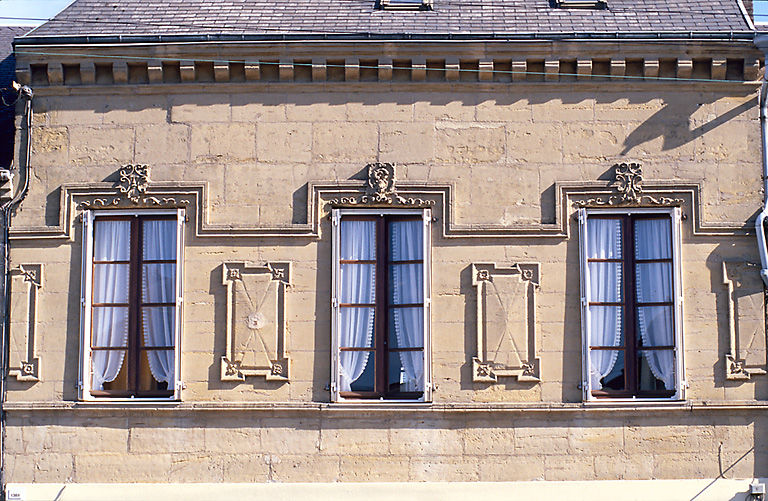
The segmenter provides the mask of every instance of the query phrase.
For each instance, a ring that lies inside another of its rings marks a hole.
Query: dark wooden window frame
[[[374,304],[360,304],[340,303],[338,308],[353,307],[374,307],[373,348],[360,348],[338,347],[339,352],[348,351],[371,351],[374,355],[374,391],[359,391],[339,392],[340,397],[350,399],[391,399],[413,400],[422,398],[425,392],[403,392],[390,389],[388,381],[390,353],[409,351],[422,351],[426,371],[426,358],[425,347],[401,348],[389,348],[389,313],[392,308],[426,307],[425,302],[408,304],[392,305],[389,300],[389,266],[393,264],[423,264],[422,274],[428,265],[425,256],[420,260],[391,261],[389,257],[389,223],[393,221],[423,220],[423,216],[414,214],[402,215],[384,213],[376,215],[343,215],[340,221],[376,221],[376,260],[339,260],[339,264],[374,264],[376,287]]]
[[[622,259],[599,259],[587,257],[587,263],[598,262],[612,262],[621,263],[622,291],[623,302],[589,302],[589,306],[623,306],[622,323],[624,335],[624,344],[616,347],[604,346],[589,346],[589,351],[600,350],[618,351],[624,353],[624,390],[603,389],[590,391],[593,397],[600,398],[668,398],[675,395],[676,390],[653,391],[639,390],[639,351],[662,350],[673,350],[675,363],[678,355],[674,346],[643,347],[639,345],[640,339],[637,326],[638,307],[647,306],[671,306],[673,314],[673,327],[677,319],[677,313],[674,301],[674,289],[676,272],[674,258],[674,225],[671,215],[654,213],[630,213],[626,214],[590,214],[587,219],[613,219],[621,221],[621,241]],[[640,263],[652,263],[655,262],[671,262],[672,302],[641,303],[637,300],[635,264]],[[636,220],[668,220],[670,224],[670,239],[669,258],[661,259],[635,259],[635,224]]]
[[[103,221],[130,221],[130,261],[101,261],[94,259],[89,264],[91,268],[91,289],[90,293],[91,323],[88,333],[91,353],[88,362],[91,369],[93,351],[105,350],[126,350],[123,366],[127,372],[128,390],[109,389],[101,390],[91,390],[90,395],[94,397],[123,398],[168,398],[174,395],[173,383],[168,384],[167,390],[141,390],[139,380],[142,353],[146,351],[175,350],[175,346],[165,346],[149,347],[143,346],[143,337],[141,332],[143,308],[155,306],[176,307],[176,303],[143,303],[141,287],[143,264],[174,264],[178,273],[177,260],[150,260],[144,259],[142,247],[143,235],[143,222],[156,220],[177,221],[177,215],[150,214],[146,215],[134,215],[96,216],[93,220],[93,231],[94,252],[98,222]],[[127,347],[94,347],[93,328],[94,309],[102,306],[128,306],[129,312]],[[129,286],[128,303],[97,303],[93,301],[95,290],[94,284],[95,276],[95,268],[96,264],[129,264]],[[92,379],[92,368],[86,376]],[[181,243],[177,241],[177,247]]]

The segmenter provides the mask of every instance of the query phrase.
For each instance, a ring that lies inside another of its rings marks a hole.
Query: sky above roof
[[[40,25],[46,20],[51,18],[73,2],[73,0],[0,0],[0,26],[28,26],[32,27]]]

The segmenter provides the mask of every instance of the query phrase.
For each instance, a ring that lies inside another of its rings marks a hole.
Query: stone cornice
[[[522,43],[490,41],[464,41],[433,43],[393,42],[386,45],[367,43],[332,43],[318,41],[304,44],[271,43],[211,44],[103,45],[16,45],[17,80],[38,87],[91,87],[123,85],[161,85],[205,83],[358,83],[362,82],[459,83],[602,82],[686,82],[753,82],[759,78],[761,55],[750,42],[730,42],[672,41],[651,43],[646,41],[611,42],[533,41]]]

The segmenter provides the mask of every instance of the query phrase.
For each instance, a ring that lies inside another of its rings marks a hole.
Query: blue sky
[[[9,26],[36,26],[41,24],[45,21],[33,20],[7,19],[10,18],[24,18],[47,19],[52,17],[74,1],[72,0],[0,0],[0,25]]]

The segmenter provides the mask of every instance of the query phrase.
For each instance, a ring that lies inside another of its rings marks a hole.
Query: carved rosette
[[[598,196],[583,200],[577,200],[573,202],[574,206],[581,208],[590,207],[604,207],[608,206],[627,207],[654,206],[662,206],[669,207],[683,205],[684,199],[649,194],[644,191],[642,168],[639,163],[620,163],[614,165],[614,180],[611,184],[616,191],[615,195]]]
[[[343,196],[330,200],[329,204],[333,207],[356,206],[362,205],[377,206],[397,206],[420,207],[430,207],[435,205],[435,201],[413,197],[406,197],[398,193],[396,185],[396,174],[395,165],[391,163],[373,163],[367,165],[368,175],[364,188],[365,193],[361,195]]]

